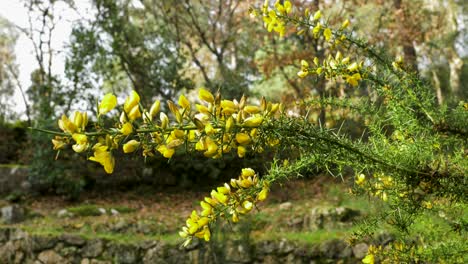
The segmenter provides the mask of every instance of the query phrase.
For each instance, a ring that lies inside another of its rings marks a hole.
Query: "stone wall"
[[[10,167],[9,165],[4,167],[0,167],[0,195],[7,194],[17,191],[23,191],[29,188],[29,183],[27,182],[28,168],[23,166],[17,166],[19,167],[14,166]]]
[[[194,244],[187,248],[183,249],[178,246],[159,241],[143,241],[133,244],[119,243],[104,239],[86,239],[77,235],[65,234],[59,236],[31,235],[17,228],[1,228],[0,233],[0,263],[51,264],[65,264],[69,263],[86,264],[135,263],[142,263],[146,264],[153,263],[196,263],[279,263],[285,264],[294,263],[359,263],[367,250],[367,245],[359,244],[352,248],[342,241],[334,240],[318,245],[300,245],[285,240],[277,241],[265,241],[250,245],[237,241],[229,241],[227,245],[211,244]]]

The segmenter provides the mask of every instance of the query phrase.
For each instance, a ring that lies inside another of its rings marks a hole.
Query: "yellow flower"
[[[239,222],[239,218],[237,213],[235,211],[232,215],[232,222],[235,223]]]
[[[208,203],[204,201],[201,201],[200,204],[203,210],[202,209],[201,215],[204,216],[208,216],[212,214],[213,213],[213,209],[212,205],[211,205]]]
[[[345,65],[349,63],[350,62],[350,58],[348,57],[346,57],[342,59],[341,62],[341,63]]]
[[[236,136],[236,140],[239,144],[244,145],[249,144],[251,140],[249,135],[245,133],[237,133]]]
[[[57,150],[61,149],[65,146],[65,142],[61,139],[62,138],[56,137],[56,139],[52,139],[53,147],[54,150]]]
[[[70,134],[74,133],[77,129],[76,125],[72,122],[70,120],[66,115],[62,115],[61,119],[58,122],[59,128],[65,132]]]
[[[161,127],[162,129],[166,129],[169,123],[169,120],[167,115],[163,112],[160,113]]]
[[[247,188],[251,187],[254,183],[253,179],[251,178],[253,177],[248,177],[243,179],[238,182],[238,186],[242,188]]]
[[[322,16],[322,15],[320,10],[319,10],[317,11],[316,11],[313,17],[314,22],[315,21],[319,20]]]
[[[75,140],[76,144],[72,146],[73,150],[78,153],[85,151],[88,147],[89,143],[88,145],[87,136],[84,134],[73,134],[72,137]]]
[[[366,178],[364,174],[359,174],[356,178],[355,182],[356,182],[357,185],[361,185],[365,182],[365,178]]]
[[[212,190],[211,195],[212,198],[225,205],[226,205],[229,199],[229,197],[224,194],[220,193],[215,190]]]
[[[255,175],[255,171],[253,169],[249,168],[243,168],[241,172],[241,177],[244,178],[253,177]]]
[[[74,111],[76,112],[73,115],[73,122],[79,132],[84,131],[86,126],[88,122],[87,113],[85,112],[82,113],[78,111]]]
[[[127,122],[128,121],[127,116],[125,112],[122,112],[119,118],[120,123],[122,123],[122,124]]]
[[[248,211],[252,210],[253,208],[253,203],[250,201],[247,200],[242,203],[242,207]]]
[[[175,129],[171,132],[171,136],[174,138],[179,139],[184,139],[185,135],[185,132],[183,130]]]
[[[205,124],[205,129],[204,127],[205,132],[207,135],[211,135],[215,133],[216,132],[212,125],[209,122],[206,126]]]
[[[328,41],[331,39],[332,35],[332,31],[328,28],[326,28],[323,33],[324,36],[327,42]]]
[[[124,110],[127,114],[131,112],[135,106],[137,106],[140,101],[140,98],[138,94],[135,90],[133,90],[130,96],[126,98],[126,100],[124,104]]]
[[[208,91],[203,88],[200,88],[199,92],[199,96],[200,100],[210,103],[214,103],[214,97],[212,93]]]
[[[257,200],[262,201],[266,199],[268,195],[269,191],[268,187],[263,187],[259,194],[258,193]]]
[[[277,16],[276,12],[274,10],[270,10],[267,15],[263,17],[264,22],[267,29],[270,33],[273,30],[278,33],[281,37],[284,36],[286,28],[285,27],[284,21],[280,20]]]
[[[129,141],[123,145],[123,149],[124,153],[129,153],[133,152],[140,146],[140,142],[139,142],[135,140],[131,140]]]
[[[301,60],[301,71],[300,71],[296,74],[301,78],[303,78],[307,76],[309,72],[309,65],[307,61],[303,60]]]
[[[225,183],[225,186],[223,186],[217,187],[217,191],[220,193],[225,194],[229,194],[231,190],[230,186]]]
[[[359,64],[357,62],[353,62],[352,64],[347,67],[347,70],[351,72],[353,72],[359,70]]]
[[[156,100],[152,105],[150,109],[150,114],[151,118],[152,118],[158,114],[160,110],[160,101],[158,100]]]
[[[308,71],[301,70],[297,73],[298,77],[303,78],[304,78],[308,75]]]
[[[243,158],[245,156],[246,152],[246,148],[242,146],[239,146],[237,149],[238,156],[239,158]]]
[[[175,149],[171,148],[169,148],[165,145],[161,145],[159,146],[158,146],[157,150],[166,158],[170,158],[174,155],[175,151]]]
[[[208,242],[209,241],[210,241],[211,234],[210,229],[206,226],[205,225],[203,232],[203,239]]]
[[[207,148],[204,138],[200,138],[195,145],[195,149],[198,151],[203,151],[207,149]]]
[[[208,107],[205,106],[200,104],[196,104],[196,107],[199,112],[203,114],[209,115],[210,113],[210,109],[209,111]]]
[[[252,117],[245,119],[243,125],[247,127],[256,127],[260,125],[263,121],[263,117],[259,116],[255,116],[257,117]]]
[[[94,156],[90,157],[89,160],[97,162],[101,164],[104,168],[106,172],[106,173],[111,174],[113,171],[115,164],[115,160],[110,151],[107,151],[108,147],[104,146],[99,143],[95,145],[94,150]]]
[[[218,152],[218,147],[215,142],[208,137],[206,140],[206,143],[207,149],[204,153],[204,156],[208,157],[212,157],[216,155]]]
[[[128,118],[132,121],[140,117],[141,117],[141,113],[138,105],[136,105],[130,110],[131,111],[127,113]]]
[[[190,107],[190,103],[187,98],[183,95],[180,95],[178,102],[179,104],[183,109],[188,110]]]
[[[127,122],[122,126],[122,128],[120,130],[121,133],[126,136],[131,134],[133,131],[133,127],[131,123]]]
[[[361,80],[361,76],[360,73],[356,73],[351,76],[348,75],[346,78],[346,82],[347,82],[354,87],[358,85],[358,81]]]
[[[370,264],[374,264],[375,262],[375,258],[373,254],[368,254],[368,256],[367,254],[363,260],[362,258],[362,263]]]
[[[314,36],[315,37],[317,38],[321,29],[322,29],[322,25],[319,23],[317,23],[317,24],[313,29],[312,31]]]
[[[341,29],[346,29],[350,24],[350,23],[349,19],[346,19],[342,24]]]
[[[181,236],[183,238],[187,238],[189,234],[188,233],[188,229],[185,225],[182,229],[183,230],[179,232],[179,236]]]
[[[229,117],[226,122],[225,128],[225,132],[227,133],[231,131],[231,130],[234,125],[234,119],[231,117]]]
[[[107,93],[109,94],[106,94],[100,103],[98,108],[99,112],[99,115],[108,113],[110,111],[117,105],[117,100],[116,96],[111,93]]]
[[[230,100],[222,100],[220,105],[221,105],[222,108],[225,109],[227,108],[236,109],[236,106],[234,102]]]
[[[281,4],[279,0],[275,2],[275,7],[282,15],[287,14],[291,12],[292,10],[292,6],[291,2],[287,0],[283,2],[285,3],[283,4]]]

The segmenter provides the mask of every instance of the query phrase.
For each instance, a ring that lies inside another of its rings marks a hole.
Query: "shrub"
[[[348,29],[349,21],[345,20],[341,26],[329,25],[320,12],[293,15],[290,1],[276,2],[274,9],[265,4],[261,9],[251,9],[252,15],[261,17],[268,31],[276,32],[282,37],[291,31],[324,39],[328,50],[334,52],[326,59],[301,60],[297,75],[300,79],[310,76],[329,79],[347,85],[349,89],[365,85],[374,96],[350,99],[337,97],[306,99],[299,104],[305,108],[321,105],[352,111],[362,120],[366,131],[362,138],[351,137],[341,130],[324,128],[310,121],[307,115],[290,114],[287,107],[261,99],[259,104],[250,104],[244,96],[239,100],[226,100],[203,89],[199,90],[200,104],[193,106],[184,95],[180,96],[177,104],[171,101],[167,102],[171,117],[160,109],[160,101],[155,101],[148,111],[141,103],[139,95],[134,91],[119,108],[120,116],[110,127],[105,125],[106,114],[116,108],[117,100],[113,94],[106,95],[99,105],[99,116],[93,132],[86,130],[87,114],[78,112],[69,118],[64,116],[58,121],[62,132],[42,130],[57,135],[52,141],[56,150],[72,143],[75,152],[86,152],[92,148],[93,155],[89,159],[102,165],[106,173],[112,173],[115,165],[114,152],[134,153],[140,151],[144,157],[159,155],[169,159],[180,151],[197,151],[209,158],[219,158],[228,153],[235,153],[240,157],[249,157],[269,149],[275,155],[267,172],[261,175],[251,168],[242,169],[240,176],[215,189],[201,203],[202,211],[194,210],[180,233],[185,240],[184,246],[198,238],[210,240],[213,224],[221,218],[236,223],[257,204],[267,198],[270,185],[317,170],[326,171],[335,176],[349,170],[355,175],[353,193],[373,196],[387,202],[389,210],[367,225],[352,241],[372,231],[372,226],[390,222],[403,233],[408,233],[416,217],[433,210],[448,212],[447,222],[457,218],[449,212],[453,208],[466,205],[465,185],[468,160],[466,156],[468,105],[461,101],[455,109],[437,105],[432,88],[418,76],[409,70],[400,58],[393,59],[371,46],[363,39],[358,38]],[[397,262],[410,260],[431,261],[449,260],[454,262],[462,260],[465,247],[461,239],[421,243],[412,243],[402,235],[396,242],[385,249],[371,246],[364,262],[372,263],[377,259]],[[462,223],[455,232],[466,232],[466,224]]]

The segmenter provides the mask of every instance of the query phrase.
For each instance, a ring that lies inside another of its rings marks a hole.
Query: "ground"
[[[131,241],[135,239],[149,238],[169,240],[175,243],[181,242],[176,234],[184,224],[187,217],[193,209],[198,207],[198,203],[209,191],[175,191],[155,192],[145,186],[125,193],[113,191],[95,191],[83,194],[79,201],[72,202],[58,196],[45,196],[30,198],[23,202],[30,211],[31,218],[17,225],[35,233],[53,234],[62,232],[77,233],[86,237],[105,237],[105,238]],[[307,223],[313,211],[337,208],[353,209],[362,214],[367,214],[370,203],[364,199],[355,199],[341,182],[320,177],[315,179],[299,179],[273,188],[269,198],[235,227],[232,233],[247,232],[242,228],[249,226],[248,232],[254,239],[264,239],[285,238],[303,240],[311,242],[345,236],[350,233],[350,222],[339,225],[325,223],[325,227],[314,227],[314,223]]]
[[[312,179],[300,179],[288,182],[281,186],[274,186],[268,199],[248,215],[244,216],[238,224],[222,224],[214,230],[213,241],[227,240],[270,241],[290,240],[303,244],[322,244],[336,238],[351,244],[364,243],[387,243],[393,239],[395,228],[387,224],[377,226],[368,236],[361,237],[359,241],[354,241],[354,235],[362,232],[363,223],[377,215],[386,206],[381,200],[370,197],[357,197],[350,193],[350,182],[346,183],[341,180],[328,177],[316,177]],[[76,234],[86,238],[102,238],[123,243],[135,243],[148,240],[162,240],[170,244],[179,245],[183,240],[178,236],[178,232],[193,209],[198,209],[199,201],[209,194],[209,189],[201,191],[170,190],[156,191],[146,185],[133,190],[125,192],[104,190],[84,193],[78,201],[71,202],[64,198],[55,196],[28,197],[21,203],[29,210],[28,219],[15,225],[33,234],[47,235]],[[454,228],[441,219],[440,212],[435,212],[431,215],[425,215],[415,220],[413,234],[415,238],[427,235],[439,237]],[[421,243],[432,243],[439,240],[435,239]],[[445,241],[450,241],[452,237],[444,236]],[[453,240],[460,239],[455,233]]]

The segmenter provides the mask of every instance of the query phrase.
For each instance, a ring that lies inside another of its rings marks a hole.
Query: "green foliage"
[[[282,109],[275,115],[279,108],[262,100],[260,106],[247,115],[244,103],[235,103],[201,90],[200,97],[205,103],[196,114],[189,101],[182,95],[179,100],[180,109],[174,102],[168,102],[170,110],[177,121],[171,123],[165,113],[159,121],[152,122],[153,113],[137,121],[144,105],[149,105],[155,93],[162,98],[172,98],[180,88],[188,88],[177,69],[185,62],[171,51],[177,44],[170,37],[171,30],[155,16],[146,27],[142,27],[140,10],[111,1],[96,1],[99,13],[96,23],[100,31],[93,32],[85,28],[75,30],[76,45],[101,44],[97,61],[90,60],[91,53],[81,56],[82,48],[77,48],[69,68],[73,76],[81,76],[86,71],[80,65],[80,58],[87,58],[90,65],[94,65],[109,87],[119,86],[121,82],[130,81],[145,101],[139,106],[140,99],[138,95],[127,98],[121,123],[129,123],[133,130],[128,133],[122,132],[120,122],[107,129],[99,119],[94,131],[89,132],[61,127],[64,132],[54,133],[61,136],[64,144],[71,143],[71,138],[87,149],[90,142],[95,146],[93,159],[102,164],[108,173],[112,173],[114,166],[113,150],[119,149],[119,144],[133,152],[142,148],[144,156],[152,156],[158,152],[170,159],[178,146],[205,152],[204,156],[218,158],[223,156],[224,147],[237,149],[239,157],[245,156],[246,144],[250,150],[261,152],[268,139],[279,139],[280,145],[269,170],[260,178],[255,171],[247,169],[236,179],[212,192],[202,205],[205,213],[201,216],[194,210],[181,234],[189,244],[196,236],[209,241],[213,223],[220,217],[237,223],[238,214],[243,215],[250,211],[256,202],[264,200],[271,184],[307,174],[326,172],[336,177],[346,178],[347,174],[356,175],[352,193],[374,196],[388,205],[380,215],[365,220],[362,230],[355,233],[356,237],[370,235],[380,225],[391,224],[401,236],[400,244],[392,245],[388,250],[373,246],[369,251],[369,259],[379,255],[382,259],[436,261],[444,258],[447,251],[458,259],[464,249],[458,236],[452,241],[450,236],[440,244],[424,244],[424,239],[430,239],[433,233],[420,233],[424,238],[413,242],[405,236],[418,228],[414,223],[434,208],[450,210],[466,204],[467,144],[468,107],[466,102],[457,100],[456,96],[446,104],[436,92],[444,89],[434,87],[417,72],[413,45],[402,41],[404,57],[408,62],[385,53],[386,45],[372,45],[373,42],[347,29],[348,20],[340,27],[334,25],[334,20],[322,19],[320,11],[312,15],[309,11],[291,16],[291,1],[276,2],[274,10],[266,6],[257,10],[253,9],[251,14],[261,16],[267,29],[283,36],[290,32],[297,32],[297,42],[284,41],[283,49],[277,50],[278,45],[272,44],[273,55],[260,54],[259,59],[274,64],[267,72],[284,75],[271,82],[289,81],[300,97],[305,95],[303,88],[309,84],[305,81],[294,83],[288,78],[291,68],[275,64],[283,59],[293,64],[301,60],[297,75],[304,80],[305,76],[316,81],[315,97],[298,102],[295,109]],[[210,25],[194,13],[189,13],[201,40],[218,60],[220,80],[229,84],[238,81],[237,76],[227,74],[222,59],[224,55],[208,44],[201,29]],[[333,115],[346,112],[348,116],[338,116],[337,121],[344,123],[350,121],[358,125],[353,131],[344,126],[327,125],[326,110]],[[290,56],[285,50],[292,45],[315,51],[304,55]],[[464,218],[454,224],[459,228],[451,231],[465,234],[466,222]],[[145,44],[148,35],[153,42],[164,43],[156,49]],[[86,139],[80,144],[73,133],[80,133]],[[313,109],[320,109],[320,118],[309,115]],[[439,77],[439,84],[447,85],[446,76]],[[203,122],[194,115],[206,113]],[[97,37],[104,32],[111,40]],[[457,85],[450,76],[451,90]],[[52,89],[50,78],[47,86],[37,87]],[[197,65],[196,52],[190,50]],[[125,110],[130,104],[135,111]],[[211,89],[218,86],[213,80]],[[394,2],[397,11],[402,8]],[[128,79],[121,78],[124,71]],[[210,82],[205,71],[206,83]],[[153,28],[161,29],[154,34]],[[128,19],[132,13],[134,21]]]
[[[67,60],[66,68],[67,78],[74,82],[76,100],[83,96],[82,91],[94,87],[96,82],[102,82],[102,90],[120,91],[127,90],[130,85],[142,95],[146,103],[151,103],[154,96],[166,99],[172,99],[182,89],[191,89],[193,85],[191,81],[185,77],[182,66],[185,62],[174,40],[168,36],[168,25],[164,24],[159,17],[145,17],[144,13],[128,4],[108,0],[95,2],[99,14],[94,20],[78,24],[73,28],[72,37],[71,52]],[[85,98],[92,107],[97,100],[91,94],[87,94]]]

